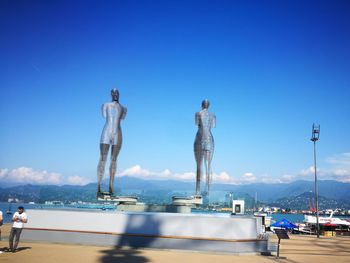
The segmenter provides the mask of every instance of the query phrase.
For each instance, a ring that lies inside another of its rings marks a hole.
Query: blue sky
[[[239,183],[264,182],[286,182],[299,179],[313,179],[313,146],[310,140],[312,122],[319,123],[321,127],[320,141],[316,144],[320,178],[350,182],[350,143],[349,139],[350,87],[350,4],[346,1],[106,1],[4,1],[0,1],[0,83],[1,93],[0,116],[0,182],[71,184],[81,184],[96,181],[96,168],[99,156],[99,139],[104,123],[100,110],[102,104],[110,100],[110,88],[119,88],[120,102],[128,108],[128,114],[122,125],[124,140],[118,163],[118,174],[154,179],[194,180],[195,162],[193,154],[193,143],[196,131],[193,114],[200,109],[201,101],[206,98],[211,102],[210,110],[216,114],[217,126],[213,131],[216,146],[213,160],[214,182]]]

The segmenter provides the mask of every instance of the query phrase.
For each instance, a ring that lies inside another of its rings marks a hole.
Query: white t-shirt
[[[13,214],[13,218],[16,218],[27,219],[27,214],[24,212],[23,211],[20,215],[18,212],[15,212],[14,216]],[[24,224],[22,221],[14,221],[13,223],[13,227],[16,228],[23,228]]]

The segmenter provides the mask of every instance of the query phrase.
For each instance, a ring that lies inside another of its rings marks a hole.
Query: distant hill
[[[286,209],[288,208],[302,210],[309,210],[310,206],[310,205],[314,207],[315,203],[314,197],[314,193],[310,192],[306,192],[299,195],[290,197],[286,197],[278,199],[276,201],[269,204],[271,206],[275,206],[282,207]],[[319,199],[319,208],[320,210],[324,210],[330,208],[334,208],[349,209],[350,207],[350,200],[340,200],[330,199],[323,196],[319,196],[318,201]]]
[[[308,197],[302,195],[314,190],[314,182],[310,181],[296,181],[291,183],[279,184],[264,184],[260,183],[243,185],[215,184],[212,185],[212,192],[219,193],[222,198],[228,193],[232,193],[234,197],[251,196],[250,200],[257,195],[258,201],[261,202],[275,204],[283,204],[283,207],[290,205],[290,208],[295,207],[304,202],[302,207],[308,208],[309,204]],[[84,186],[79,186],[65,185],[61,186],[47,185],[25,185],[0,188],[0,201],[6,201],[10,198],[16,198],[26,202],[33,201],[39,203],[55,200],[66,201],[96,201],[96,183],[91,183]],[[116,194],[138,195],[142,201],[156,203],[170,203],[172,195],[187,194],[193,194],[195,186],[194,182],[184,182],[172,180],[145,180],[133,177],[124,176],[116,179]],[[344,183],[328,180],[326,181],[319,181],[319,188],[320,202],[322,197],[334,201],[328,201],[329,205],[342,203],[350,208],[350,183]],[[107,189],[106,180],[103,186]],[[292,200],[299,200],[300,197],[300,203]]]
[[[254,197],[256,192],[258,200],[265,202],[270,202],[284,197],[291,196],[296,196],[306,192],[314,191],[314,182],[300,180],[289,183],[277,184],[265,184],[261,183],[242,185],[226,185],[214,184],[212,188],[214,190],[220,190],[244,192],[249,194]],[[338,200],[350,200],[350,183],[345,183],[329,180],[319,180],[318,182],[319,194],[327,198]]]
[[[314,191],[314,181],[309,181],[300,180],[289,183],[269,184],[260,183],[240,185],[224,184],[212,184],[212,191],[220,191],[246,193],[254,197],[257,193],[258,200],[266,202],[272,201],[288,196],[296,196],[306,192]],[[117,188],[127,189],[150,190],[172,190],[193,191],[195,187],[194,182],[184,182],[172,180],[145,180],[133,177],[123,176],[117,183]],[[350,199],[350,183],[346,183],[330,180],[319,180],[318,182],[319,194],[325,197],[338,200],[343,199]]]

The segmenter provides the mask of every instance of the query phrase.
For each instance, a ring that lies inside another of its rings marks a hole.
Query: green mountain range
[[[285,208],[298,209],[308,209],[313,201],[313,191],[314,183],[311,181],[296,181],[291,183],[279,184],[264,184],[260,183],[243,185],[213,184],[209,202],[216,203],[223,203],[227,202],[228,196],[247,199],[250,206],[257,202]],[[46,185],[21,185],[3,188],[0,188],[0,201],[5,202],[10,198],[16,198],[25,202],[30,202],[43,203],[46,201],[56,201],[71,202],[75,201],[96,202],[96,183],[92,183],[84,186],[62,185],[64,186]],[[170,204],[172,196],[177,195],[192,195],[194,188],[194,182],[185,182],[170,180],[144,180],[137,178],[125,176],[117,179],[115,184],[116,190],[116,195],[134,195],[138,196],[141,202],[157,204]],[[320,209],[333,208],[339,208],[350,209],[350,183],[344,183],[328,180],[326,181],[319,181]],[[107,190],[106,181],[104,186]]]

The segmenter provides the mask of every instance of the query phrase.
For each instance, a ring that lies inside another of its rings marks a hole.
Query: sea
[[[115,210],[114,206],[110,204],[86,204],[64,205],[50,205],[38,204],[18,203],[14,203],[0,202],[0,209],[3,213],[4,223],[10,223],[12,216],[17,210],[18,206],[22,206],[26,209],[61,209],[68,210],[66,209],[75,210],[85,210],[90,209],[88,210],[108,211]],[[271,215],[272,217],[272,221],[279,221],[285,219],[293,223],[302,223],[304,219],[304,214],[280,214],[276,213]],[[195,212],[203,215],[208,213],[213,214],[216,212],[200,211]],[[230,216],[230,213],[224,213],[220,212],[219,214],[222,216]],[[336,217],[347,218],[342,216],[334,216]],[[6,212],[11,210],[11,214]]]

